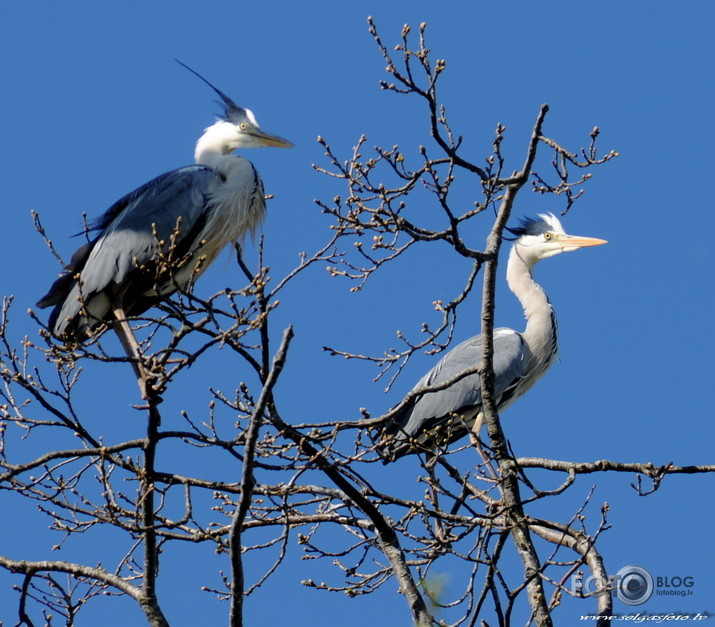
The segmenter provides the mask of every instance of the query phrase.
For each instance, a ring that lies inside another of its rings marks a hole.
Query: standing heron
[[[189,289],[225,246],[257,228],[265,213],[265,200],[262,182],[253,164],[232,152],[238,148],[273,147],[293,147],[291,141],[263,132],[251,110],[239,106],[195,71],[179,62],[211,87],[223,101],[224,113],[215,123],[207,128],[196,144],[194,165],[183,167],[161,175],[120,199],[89,227],[98,235],[75,252],[69,265],[38,304],[40,308],[54,307],[48,325],[52,333],[60,339],[82,342],[92,336],[103,323],[114,324],[125,348],[134,342],[126,316],[139,315],[176,291]]]
[[[509,328],[494,329],[493,344],[494,393],[498,410],[502,411],[534,385],[550,366],[557,355],[557,324],[554,310],[545,292],[533,279],[532,272],[535,264],[540,260],[584,247],[605,244],[605,240],[566,234],[559,220],[552,214],[541,214],[536,218],[523,220],[520,226],[509,231],[515,236],[507,264],[507,284],[522,304],[527,322],[525,330],[521,333]],[[429,451],[437,447],[445,447],[471,432],[478,436],[483,420],[480,374],[459,375],[480,365],[482,361],[482,335],[477,335],[463,342],[447,353],[417,384],[410,393],[404,406],[384,429],[378,451],[386,463],[408,454]],[[454,382],[434,392],[424,391],[450,382]]]

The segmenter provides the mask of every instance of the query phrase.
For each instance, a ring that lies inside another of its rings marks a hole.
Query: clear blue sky
[[[312,199],[331,199],[337,189],[311,169],[311,163],[326,164],[315,137],[322,134],[339,154],[347,155],[362,132],[374,143],[411,149],[429,141],[418,104],[378,90],[385,66],[366,30],[366,17],[372,13],[386,43],[397,43],[402,24],[427,22],[429,47],[448,62],[441,93],[455,131],[465,136],[465,150],[476,161],[486,157],[497,121],[508,127],[505,149],[517,166],[540,103],[551,104],[545,132],[573,148],[581,146],[594,124],[601,128],[601,148],[618,150],[620,158],[596,170],[584,197],[564,222],[567,231],[609,239],[609,245],[548,261],[536,269],[559,314],[562,358],[541,383],[502,417],[517,454],[583,461],[602,459],[684,464],[712,463],[713,245],[712,175],[715,164],[714,7],[708,3],[435,2],[216,2],[95,3],[4,3],[0,9],[0,58],[4,88],[0,104],[2,212],[0,293],[15,295],[14,334],[36,336],[36,326],[24,313],[44,292],[58,268],[31,226],[30,209],[37,210],[60,251],[69,256],[84,212],[96,217],[120,196],[162,172],[191,162],[196,138],[218,110],[208,89],[174,62],[175,56],[199,70],[241,105],[252,108],[264,128],[296,143],[294,151],[255,151],[249,154],[273,199],[264,228],[273,276],[291,267],[299,252],[312,249],[325,238],[325,222]],[[416,331],[436,298],[448,298],[450,267],[415,261],[424,277],[388,275],[356,296],[318,272],[287,295],[275,324],[294,323],[297,337],[279,394],[291,422],[355,416],[362,405],[376,414],[394,404],[435,361],[426,356],[414,361],[387,397],[369,369],[331,359],[319,349],[326,343],[346,348],[387,346],[397,330]],[[611,528],[599,543],[610,573],[635,562],[659,576],[694,576],[694,596],[682,601],[655,597],[640,611],[713,611],[713,477],[670,477],[656,494],[641,499],[630,487],[630,475],[582,477],[570,496],[537,513],[566,520],[595,483],[593,523],[601,503],[609,501]],[[247,602],[249,624],[409,624],[403,599],[390,593],[351,601],[300,588],[299,579],[327,577],[314,563],[297,561]],[[49,554],[45,521],[28,521],[22,508],[0,493],[2,515],[0,554],[37,559],[67,559],[73,548]],[[171,625],[225,624],[226,607],[181,584],[179,561],[160,575]],[[90,374],[104,400],[97,421],[126,420],[127,400],[134,392],[130,374],[118,372],[110,383]],[[198,286],[206,295],[233,281],[238,269],[222,256]],[[139,616],[129,602],[116,604],[118,623],[107,622],[102,600],[77,624],[131,624]],[[518,303],[500,286],[497,324],[521,327]],[[9,577],[0,572],[0,620],[11,625],[16,618]],[[477,291],[457,331],[460,339],[476,333],[479,328]],[[525,189],[514,209],[519,216],[553,208]],[[197,406],[205,406],[213,373],[208,368],[191,381]],[[416,469],[408,461],[391,466],[389,481],[411,484]],[[593,605],[568,603],[556,624],[568,624]],[[203,560],[201,547],[191,547],[191,560]]]

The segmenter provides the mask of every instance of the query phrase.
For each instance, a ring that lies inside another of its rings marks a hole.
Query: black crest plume
[[[246,115],[245,110],[234,103],[231,99],[204,77],[196,71],[178,59],[175,59],[179,64],[192,73],[214,90],[219,96],[224,104],[225,110],[224,116],[227,121],[235,121],[240,118],[243,119]]]

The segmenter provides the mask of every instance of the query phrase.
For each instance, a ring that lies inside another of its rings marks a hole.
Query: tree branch
[[[293,335],[293,327],[288,327],[284,332],[280,346],[273,360],[272,368],[268,374],[262,388],[260,396],[251,416],[245,438],[243,468],[241,484],[241,493],[231,525],[229,536],[232,578],[232,587],[230,617],[230,626],[235,627],[242,627],[243,621],[244,574],[241,552],[242,548],[241,535],[246,517],[251,503],[255,481],[253,466],[256,445],[264,410],[272,397],[272,391],[284,366],[289,345]]]
[[[499,421],[494,393],[493,346],[494,314],[494,299],[499,252],[503,230],[508,222],[515,197],[528,178],[535,156],[543,122],[548,109],[548,105],[543,105],[537,118],[523,168],[511,178],[515,181],[508,186],[487,243],[487,252],[491,257],[485,267],[482,314],[483,360],[483,372],[481,377],[482,409],[493,453],[498,465],[499,485],[505,507],[509,526],[518,552],[524,564],[524,575],[534,618],[538,627],[551,627],[552,622],[540,573],[542,569],[536,549],[530,537],[520,494],[516,462],[509,453],[506,440]]]

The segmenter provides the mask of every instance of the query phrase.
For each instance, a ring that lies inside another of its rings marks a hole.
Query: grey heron
[[[509,230],[515,238],[509,255],[506,274],[508,286],[520,301],[527,321],[525,330],[521,333],[509,328],[496,328],[493,335],[494,350],[495,396],[498,409],[503,410],[529,389],[549,368],[557,355],[557,325],[554,310],[545,292],[533,279],[532,272],[536,262],[562,253],[607,243],[601,239],[568,235],[554,214],[541,214],[536,218],[522,220],[520,226]],[[479,366],[482,361],[482,335],[477,335],[463,342],[450,351],[422,378],[408,395],[406,403],[384,428],[378,451],[386,463],[407,454],[427,451],[450,444],[471,432],[478,434],[482,424],[480,376],[476,372],[460,378],[460,374]],[[441,386],[445,389],[422,391]]]
[[[102,323],[124,323],[127,333],[126,317],[140,314],[178,290],[188,290],[225,246],[257,228],[266,211],[263,184],[254,166],[247,159],[231,153],[237,149],[269,146],[292,147],[293,143],[261,130],[251,110],[239,106],[197,72],[179,62],[211,87],[223,101],[224,114],[203,132],[195,147],[195,164],[180,168],[161,175],[121,198],[89,226],[97,235],[74,253],[68,266],[37,304],[41,308],[53,307],[48,325],[53,334],[59,338],[81,342],[92,336]],[[117,329],[125,346],[127,338]]]

